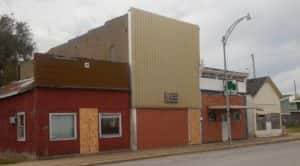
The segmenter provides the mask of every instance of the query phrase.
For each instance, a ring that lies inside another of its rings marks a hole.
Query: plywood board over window
[[[98,124],[98,109],[94,108],[80,108],[80,153],[94,153],[99,151],[99,143]]]

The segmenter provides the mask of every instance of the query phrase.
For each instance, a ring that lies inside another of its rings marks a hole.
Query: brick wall
[[[202,92],[202,104],[203,128],[203,143],[223,141],[222,140],[222,126],[221,115],[227,112],[225,110],[210,110],[209,111],[208,106],[219,105],[224,105],[226,104],[225,100],[225,96],[222,94],[214,94]],[[235,109],[231,110],[231,122],[232,138],[235,139],[241,139],[246,138],[246,129],[245,110],[243,109]],[[244,96],[240,96],[236,95],[235,96],[231,96],[230,99],[231,105],[245,105],[245,101]],[[208,114],[210,111],[214,111],[217,115],[217,120],[215,121],[209,121],[208,118]],[[241,119],[237,121],[233,120],[233,113],[236,112],[240,112],[241,116]]]

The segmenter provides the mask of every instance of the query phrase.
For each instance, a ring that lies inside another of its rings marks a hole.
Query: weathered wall
[[[111,62],[95,60],[83,58],[69,58],[53,56],[48,54],[35,54],[34,65],[34,74],[35,82],[38,86],[57,87],[80,88],[86,88],[109,89],[122,89],[129,90],[129,71],[127,63],[111,63]],[[85,67],[85,63],[89,63],[89,68]]]
[[[80,123],[79,114],[79,108],[97,108],[101,112],[119,112],[122,116],[122,137],[116,138],[99,138],[99,151],[129,148],[130,142],[129,108],[129,94],[125,91],[103,91],[87,90],[65,89],[41,88],[37,88],[29,92],[5,99],[0,100],[0,131],[7,134],[0,134],[0,152],[5,152],[7,151],[41,156],[67,154],[74,153],[80,153],[80,145],[79,140],[80,136],[79,127]],[[69,113],[67,112],[77,113],[77,140],[59,141],[49,141],[49,113]],[[9,125],[9,116],[13,116],[17,112],[25,112],[26,116],[26,142],[18,142],[16,134],[17,134],[16,125]],[[33,102],[33,97],[35,97],[35,102]]]
[[[157,148],[182,145],[188,144],[188,111],[185,109],[138,109],[137,112],[137,149]]]
[[[36,109],[39,113],[39,124],[40,128],[39,135],[39,146],[40,144],[38,155],[53,155],[71,153],[80,153],[79,135],[80,137],[79,126],[80,122],[79,115],[79,108],[97,108],[101,112],[120,112],[122,115],[122,137],[118,138],[99,138],[99,151],[117,149],[129,148],[130,140],[129,112],[129,97],[128,92],[108,91],[97,91],[81,90],[59,89],[38,88],[36,95],[37,99],[36,104]],[[77,113],[77,121],[78,125],[77,129],[78,137],[76,140],[64,141],[49,141],[49,113],[54,113],[56,112],[73,112]]]
[[[21,63],[20,66],[19,70],[20,74],[20,80],[29,78],[33,77],[33,62],[31,59],[30,61],[26,61]]]
[[[128,19],[127,14],[113,19],[106,22],[103,26],[93,29],[82,35],[73,39],[69,40],[68,42],[50,49],[48,53],[52,54],[68,56],[73,57],[82,57],[95,59],[99,60],[103,60],[112,61],[111,57],[109,56],[110,48],[113,47],[115,48],[115,55],[117,56],[116,60],[119,62],[128,62]]]
[[[266,82],[257,93],[253,98],[253,103],[258,106],[263,107],[264,111],[262,112],[267,113],[281,113],[280,100],[280,96],[278,96],[278,95],[272,87],[270,83],[268,82]]]
[[[210,94],[203,92],[202,93],[202,108],[203,126],[202,130],[203,138],[203,143],[222,141],[222,127],[221,114],[223,114],[227,112],[224,110],[212,110],[208,109],[208,106],[225,105],[225,98],[223,94]],[[233,109],[235,110],[231,110],[231,123],[232,139],[241,139],[246,138],[246,129],[245,110],[243,109]],[[230,99],[231,105],[239,105],[243,106],[245,105],[245,101],[244,96],[231,96]],[[208,114],[211,110],[217,113],[217,121],[209,121],[208,118]],[[237,111],[241,112],[241,119],[238,121],[233,120],[233,113]]]
[[[21,153],[31,155],[35,154],[36,143],[34,135],[35,117],[35,112],[33,112],[33,92],[28,92],[20,95],[15,96],[0,100],[0,132],[1,130],[0,139],[0,152],[4,152]],[[15,116],[17,112],[25,112],[26,124],[26,142],[21,142],[17,141],[17,129],[16,124],[9,124],[9,116]]]
[[[256,110],[254,109],[247,109],[247,124],[248,136],[250,137],[254,137],[255,135],[255,125],[256,121],[255,123]],[[254,105],[252,96],[251,95],[247,95],[246,99],[247,105],[252,105],[252,106]]]
[[[130,9],[129,13],[130,27],[129,34],[130,59],[131,73],[132,95],[132,107],[137,108],[200,108],[199,75],[199,27],[195,25],[179,21],[154,14],[136,9]],[[178,94],[179,98],[179,102],[176,104],[168,104],[164,102],[164,92],[174,92]]]
[[[270,132],[272,133],[267,133],[270,131],[265,130],[261,130],[259,131],[255,129],[257,129],[256,122],[256,114],[266,114],[264,115],[271,113],[280,113],[281,115],[280,97],[273,88],[270,82],[266,81],[264,84],[261,88],[257,93],[256,95],[252,97],[252,104],[263,108],[263,111],[259,111],[255,110],[253,113],[255,125],[254,124],[255,134],[257,136],[264,136],[262,137],[273,135],[279,135],[283,132],[282,131],[281,129],[272,129]]]

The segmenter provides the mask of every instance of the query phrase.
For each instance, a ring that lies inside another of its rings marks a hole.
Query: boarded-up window
[[[256,118],[256,124],[257,130],[266,130],[266,116],[264,115],[257,115]]]
[[[280,114],[278,113],[272,113],[271,116],[271,121],[272,129],[280,129]]]

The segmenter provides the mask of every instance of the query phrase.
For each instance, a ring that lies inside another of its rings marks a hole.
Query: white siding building
[[[281,93],[273,82],[270,77],[260,77],[262,78],[249,79],[247,82],[247,94],[248,92],[247,101],[247,105],[253,105],[262,108],[262,110],[250,109],[247,110],[248,128],[248,135],[251,136],[261,137],[278,136],[282,134],[281,115],[281,110],[280,101]]]

